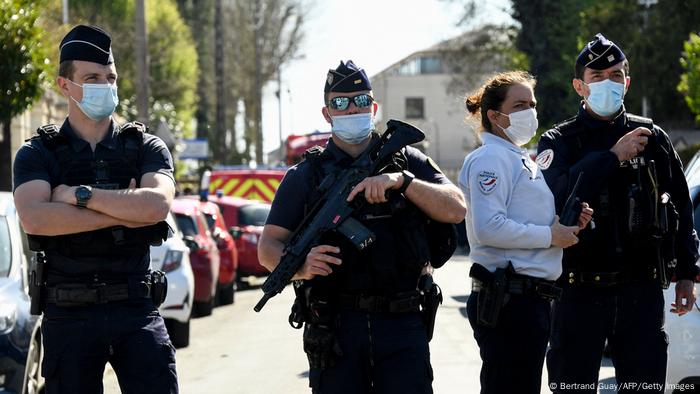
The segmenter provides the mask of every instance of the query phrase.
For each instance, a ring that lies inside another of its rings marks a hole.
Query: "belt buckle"
[[[359,295],[357,301],[357,309],[361,310],[374,311],[378,310],[378,298],[373,296],[363,296]]]
[[[95,295],[95,303],[98,304],[104,304],[108,302],[106,295],[106,283],[98,283],[94,284],[91,284],[89,288]]]

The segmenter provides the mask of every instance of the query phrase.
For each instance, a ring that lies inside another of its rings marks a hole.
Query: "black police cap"
[[[324,90],[324,93],[335,92],[350,92],[367,90],[371,90],[371,84],[364,70],[359,68],[349,59],[345,64],[342,60],[339,65],[335,70],[329,69]]]
[[[600,32],[595,37],[595,39],[589,42],[582,50],[578,56],[576,64],[596,70],[603,70],[621,62],[625,59],[625,56],[621,49],[613,42],[604,37]]]
[[[114,62],[111,46],[111,38],[106,32],[95,26],[77,25],[64,37],[60,44],[60,62],[72,60],[79,60],[92,62],[107,65]]]

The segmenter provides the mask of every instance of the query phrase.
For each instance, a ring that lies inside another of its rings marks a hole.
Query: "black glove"
[[[328,327],[312,324],[306,324],[303,337],[304,352],[306,352],[309,363],[311,369],[325,369],[334,366],[339,358],[343,354],[334,332]]]

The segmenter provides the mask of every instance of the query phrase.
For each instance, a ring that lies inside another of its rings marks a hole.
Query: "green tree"
[[[198,57],[191,31],[181,16],[174,0],[161,0],[147,4],[146,17],[148,40],[151,107],[149,125],[155,127],[159,121],[164,120],[176,135],[191,134],[192,121],[196,108],[197,97],[196,93],[199,70],[197,61]],[[103,28],[112,36],[112,47],[119,76],[120,113],[128,119],[134,119],[136,114],[135,91],[134,25],[134,0],[117,0],[106,2],[90,0],[70,0],[71,26],[80,23],[93,24]],[[54,11],[49,13],[54,19],[53,23],[59,25],[59,33],[67,29],[60,25],[60,1],[53,0]],[[52,34],[56,49],[63,34]]]
[[[28,109],[36,100],[40,98],[43,91],[47,66],[49,62],[45,55],[43,36],[42,30],[37,24],[41,2],[25,0],[0,0],[0,60],[0,76],[0,122],[2,126],[2,139],[0,143],[0,190],[11,190],[12,185],[11,154],[11,122],[12,118]]]
[[[575,114],[577,103],[579,99],[571,86],[575,61],[580,48],[577,40],[580,23],[580,13],[593,0],[542,0],[538,1],[512,0],[512,16],[520,25],[520,32],[515,46],[527,55],[529,62],[529,71],[538,78],[535,92],[538,103],[538,112],[539,122],[542,127],[549,128],[555,123]]]
[[[681,76],[680,82],[677,87],[679,92],[683,94],[686,102],[691,111],[695,114],[695,121],[700,123],[700,36],[695,33],[691,33],[688,40],[684,44],[684,50],[682,58],[680,60],[682,67],[685,71]]]
[[[620,45],[630,62],[631,87],[625,99],[625,107],[629,112],[642,114],[642,98],[646,96],[648,105],[646,114],[669,129],[675,126],[687,127],[692,121],[692,116],[677,89],[682,71],[679,59],[683,50],[683,44],[689,34],[700,26],[700,0],[661,0],[647,8],[640,4],[638,0],[599,0],[582,9],[579,28],[579,47],[591,40],[596,33],[601,32],[608,38]]]

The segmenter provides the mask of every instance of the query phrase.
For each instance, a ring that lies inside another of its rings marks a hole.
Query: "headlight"
[[[166,254],[163,262],[162,269],[165,272],[169,272],[174,270],[180,267],[182,263],[183,253],[182,251],[174,250],[169,250]]]
[[[17,308],[16,304],[12,303],[0,303],[0,333],[5,333],[10,331],[13,329],[16,322],[17,314]]]

